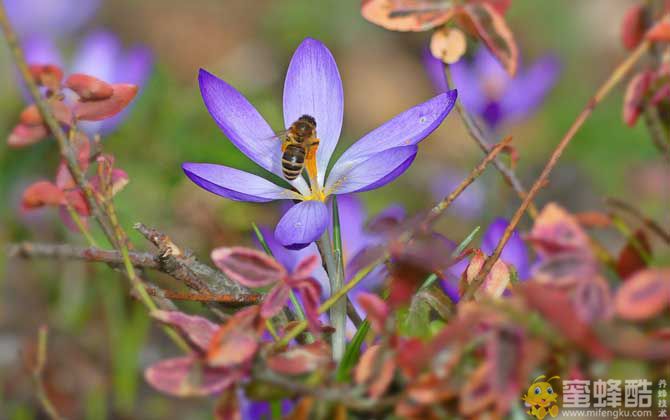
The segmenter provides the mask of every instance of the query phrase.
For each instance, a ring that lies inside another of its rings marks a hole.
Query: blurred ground
[[[140,221],[169,232],[178,243],[191,247],[204,257],[214,245],[251,243],[250,223],[273,224],[278,217],[277,207],[230,202],[197,189],[180,171],[181,161],[204,161],[251,169],[253,165],[224,138],[202,104],[197,84],[197,70],[202,66],[235,86],[248,97],[275,128],[281,128],[281,95],[284,73],[294,48],[306,36],[318,38],[330,47],[340,67],[345,89],[345,123],[340,150],[385,120],[434,94],[419,59],[428,35],[390,33],[361,19],[357,2],[298,0],[231,1],[107,0],[92,27],[102,25],[118,33],[127,43],[145,43],[155,51],[157,63],[150,81],[128,121],[104,142],[132,181],[116,200],[124,226]],[[140,367],[158,358],[162,337],[150,326],[143,309],[128,300],[126,284],[107,267],[45,261],[38,264],[7,260],[0,257],[0,414],[0,418],[35,419],[35,404],[31,384],[21,366],[18,350],[33,336],[39,323],[48,322],[52,329],[50,382],[59,389],[62,407],[90,418],[102,418],[104,413],[114,413],[113,418],[207,418],[210,410],[197,401],[174,401],[147,389],[140,375]],[[618,29],[623,12],[632,1],[580,0],[551,1],[515,0],[508,16],[527,63],[550,50],[559,56],[563,64],[562,78],[543,108],[529,121],[509,129],[521,157],[517,173],[528,186],[541,169],[549,153],[597,87],[625,53],[620,45]],[[670,174],[657,154],[642,124],[631,130],[620,119],[622,90],[620,86],[595,112],[572,143],[539,201],[557,200],[573,211],[601,209],[604,196],[615,196],[636,204],[667,226],[669,222]],[[62,228],[55,210],[22,215],[18,207],[22,189],[34,180],[51,177],[57,164],[56,146],[50,140],[27,149],[0,148],[0,245],[22,240],[82,243],[81,239]],[[413,167],[393,185],[361,195],[372,214],[392,203],[402,203],[412,212],[431,204],[429,181],[441,167],[467,171],[482,157],[455,113],[425,142]],[[457,241],[479,224],[485,225],[495,216],[509,217],[519,202],[492,169],[477,182],[487,193],[479,215],[470,221],[448,216],[440,228]],[[23,105],[5,49],[0,47],[0,133],[8,133]],[[133,242],[145,245],[136,235]]]

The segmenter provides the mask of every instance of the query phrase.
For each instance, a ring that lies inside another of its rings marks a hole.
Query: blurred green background
[[[434,94],[419,58],[430,34],[391,33],[361,19],[358,1],[318,0],[202,0],[187,2],[172,0],[107,0],[90,27],[103,26],[117,33],[127,43],[146,43],[156,54],[155,70],[126,123],[103,141],[105,149],[116,156],[117,165],[128,172],[131,182],[116,199],[122,223],[128,228],[138,220],[170,234],[177,243],[195,250],[205,260],[213,246],[252,243],[250,223],[273,225],[279,217],[278,206],[230,202],[200,190],[183,175],[179,165],[185,161],[212,162],[252,170],[254,165],[227,141],[205,109],[197,85],[197,70],[204,67],[241,90],[277,130],[282,128],[281,97],[285,70],[295,47],[307,35],[324,41],[334,53],[343,79],[345,95],[345,120],[339,151],[387,119]],[[210,418],[210,401],[178,401],[162,396],[145,386],[140,370],[152,360],[178,353],[149,322],[143,308],[129,300],[126,281],[107,267],[55,261],[32,262],[9,260],[0,257],[0,392],[0,418],[25,419],[38,418],[34,392],[18,352],[33,340],[38,324],[48,323],[51,328],[48,377],[58,405],[73,418]],[[507,15],[527,64],[547,52],[557,53],[563,65],[559,83],[533,118],[508,130],[520,155],[517,172],[526,186],[532,183],[555,145],[598,86],[625,55],[618,38],[622,14],[633,1],[589,0],[515,0]],[[670,220],[670,173],[651,142],[643,124],[631,129],[621,122],[622,86],[600,105],[572,143],[537,202],[558,201],[572,211],[604,209],[602,197],[615,196],[635,204],[666,226]],[[25,149],[9,149],[3,141],[0,153],[0,245],[23,240],[83,244],[83,239],[63,229],[55,209],[23,214],[18,207],[23,189],[34,180],[52,178],[58,163],[56,144],[50,140]],[[454,111],[440,128],[424,142],[415,163],[406,174],[387,187],[360,195],[371,214],[395,202],[415,211],[431,206],[430,181],[444,167],[467,173],[482,157]],[[476,183],[487,193],[480,212],[474,220],[448,215],[439,228],[457,242],[477,225],[486,226],[495,216],[510,217],[519,202],[492,168]],[[8,134],[24,105],[6,49],[0,47],[0,133]],[[150,248],[145,241],[132,232],[132,241],[140,248]],[[615,251],[622,243],[619,237],[606,242]],[[76,39],[64,49],[73,51]]]

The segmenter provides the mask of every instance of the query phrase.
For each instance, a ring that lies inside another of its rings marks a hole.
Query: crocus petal
[[[309,201],[304,201],[295,205],[288,211],[284,215],[279,222],[275,230],[275,238],[284,246],[291,249],[299,249],[305,247],[319,238],[325,230],[328,222],[328,210],[325,204],[320,201],[311,200]]]
[[[199,84],[204,103],[212,117],[223,132],[239,150],[263,168],[278,175],[283,178],[281,166],[281,141],[275,138],[275,134],[267,122],[246,98],[229,84],[201,68],[199,75]],[[291,183],[303,194],[308,195],[310,191],[304,180],[300,177]]]
[[[115,70],[121,54],[121,45],[119,39],[112,33],[104,30],[100,30],[92,33],[85,38],[76,54],[71,71],[73,73],[84,73],[98,78],[109,83],[113,82]]]
[[[331,53],[323,43],[314,39],[307,38],[299,45],[290,62],[285,81],[283,101],[285,125],[286,129],[305,113],[315,118],[317,126],[317,132],[320,142],[316,157],[317,161],[319,184],[323,185],[326,168],[339,139],[343,118],[343,92],[342,83],[336,63]]]
[[[425,47],[422,53],[422,60],[431,82],[437,92],[447,92],[449,89],[445,72],[445,66],[444,62],[433,55],[428,47]]]
[[[38,36],[28,37],[23,44],[23,48],[26,60],[28,64],[53,64],[62,67],[62,58],[58,48],[51,39]]]
[[[484,206],[485,192],[481,182],[476,181],[465,190],[461,194],[453,203],[451,208],[457,213],[459,217],[470,219],[477,218],[482,212]],[[441,200],[448,196],[460,183],[467,175],[452,169],[445,169],[432,178],[431,187],[431,191],[434,199]]]
[[[295,198],[295,193],[258,176],[236,169],[220,165],[204,163],[183,163],[182,168],[187,176],[195,183],[202,188],[215,194],[237,201],[260,202],[266,202],[274,200]]]
[[[557,57],[553,56],[546,56],[537,61],[525,72],[519,75],[510,82],[506,91],[500,102],[501,112],[511,119],[518,120],[529,115],[538,108],[549,92],[554,86],[560,72],[560,63]]]
[[[450,66],[451,74],[454,86],[459,92],[459,99],[465,108],[471,113],[477,115],[483,111],[487,101],[486,96],[482,89],[479,78],[468,58],[464,56],[462,59]]]
[[[518,274],[520,279],[524,279],[528,278],[529,272],[529,263],[527,249],[525,244],[517,231],[514,231],[508,242],[503,249],[500,259],[505,262],[514,266]],[[482,238],[481,250],[488,255],[492,254],[497,244],[509,224],[505,219],[499,218],[492,223],[484,234]]]
[[[347,165],[337,165],[329,175],[326,187],[327,194],[339,194],[366,191],[378,188],[392,181],[404,172],[409,166],[416,155],[418,148],[415,144],[408,146],[391,148],[378,153],[368,159],[361,162],[353,162]]]
[[[342,173],[342,167],[353,167],[370,157],[382,151],[402,146],[408,146],[417,144],[435,130],[453,108],[457,95],[455,89],[441,94],[398,115],[366,135],[347,149],[334,165],[331,173]]]
[[[101,0],[88,0],[84,1],[78,0],[7,0],[4,2],[9,19],[19,34],[24,35],[37,34],[50,37],[65,35],[74,32],[86,23],[95,13],[101,4]]]

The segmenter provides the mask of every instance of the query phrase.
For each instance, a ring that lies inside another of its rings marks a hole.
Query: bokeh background
[[[430,34],[395,34],[368,23],[360,15],[358,1],[322,0],[194,0],[107,0],[81,28],[56,40],[66,56],[71,55],[86,33],[101,26],[117,34],[127,46],[144,43],[154,54],[153,70],[127,120],[103,140],[105,148],[130,175],[130,183],[116,199],[122,223],[128,228],[138,220],[169,233],[177,243],[193,249],[204,260],[215,245],[252,244],[251,223],[273,225],[281,214],[278,206],[237,203],[216,197],[196,187],[183,174],[179,166],[184,160],[219,163],[261,173],[229,143],[206,111],[197,86],[197,72],[202,66],[241,90],[277,130],[282,129],[281,98],[285,70],[295,47],[307,35],[325,41],[337,60],[344,84],[345,111],[343,135],[338,151],[394,115],[435,95],[420,59]],[[161,333],[150,323],[143,308],[129,299],[126,281],[107,267],[60,261],[27,262],[7,259],[3,254],[0,258],[0,408],[0,419],[39,419],[34,391],[20,354],[30,350],[38,325],[46,322],[51,327],[47,384],[62,412],[72,418],[158,419],[210,417],[212,403],[201,400],[176,401],[149,389],[141,377],[142,368],[168,351]],[[538,175],[550,152],[597,87],[624,56],[619,33],[621,17],[632,1],[590,0],[515,0],[507,15],[527,64],[550,51],[561,59],[560,79],[541,108],[528,120],[501,130],[512,135],[520,157],[516,171],[526,186]],[[622,86],[599,107],[578,134],[555,171],[550,185],[539,195],[538,204],[556,200],[573,212],[604,209],[603,197],[613,196],[630,201],[667,226],[670,221],[670,173],[652,144],[643,124],[631,129],[621,121]],[[33,181],[52,177],[58,163],[57,147],[51,139],[25,149],[11,149],[2,141],[0,153],[0,245],[24,240],[84,244],[83,239],[63,228],[56,211],[48,209],[27,213],[20,211],[21,192]],[[423,143],[415,163],[406,174],[387,187],[359,195],[371,215],[393,203],[403,204],[410,212],[427,208],[434,201],[430,185],[448,171],[459,181],[482,157],[454,111],[442,126]],[[440,230],[457,242],[478,225],[485,227],[494,217],[510,217],[519,201],[492,168],[474,184],[472,192],[441,221]],[[5,46],[0,48],[0,138],[8,135],[25,103]],[[614,235],[606,242],[614,251],[623,243]],[[133,232],[130,239],[141,248],[150,246]]]

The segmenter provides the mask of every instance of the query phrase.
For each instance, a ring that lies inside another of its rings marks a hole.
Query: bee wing
[[[265,140],[277,140],[284,141],[287,137],[289,130],[280,130],[282,131],[275,132],[275,134],[269,137],[262,139]]]

